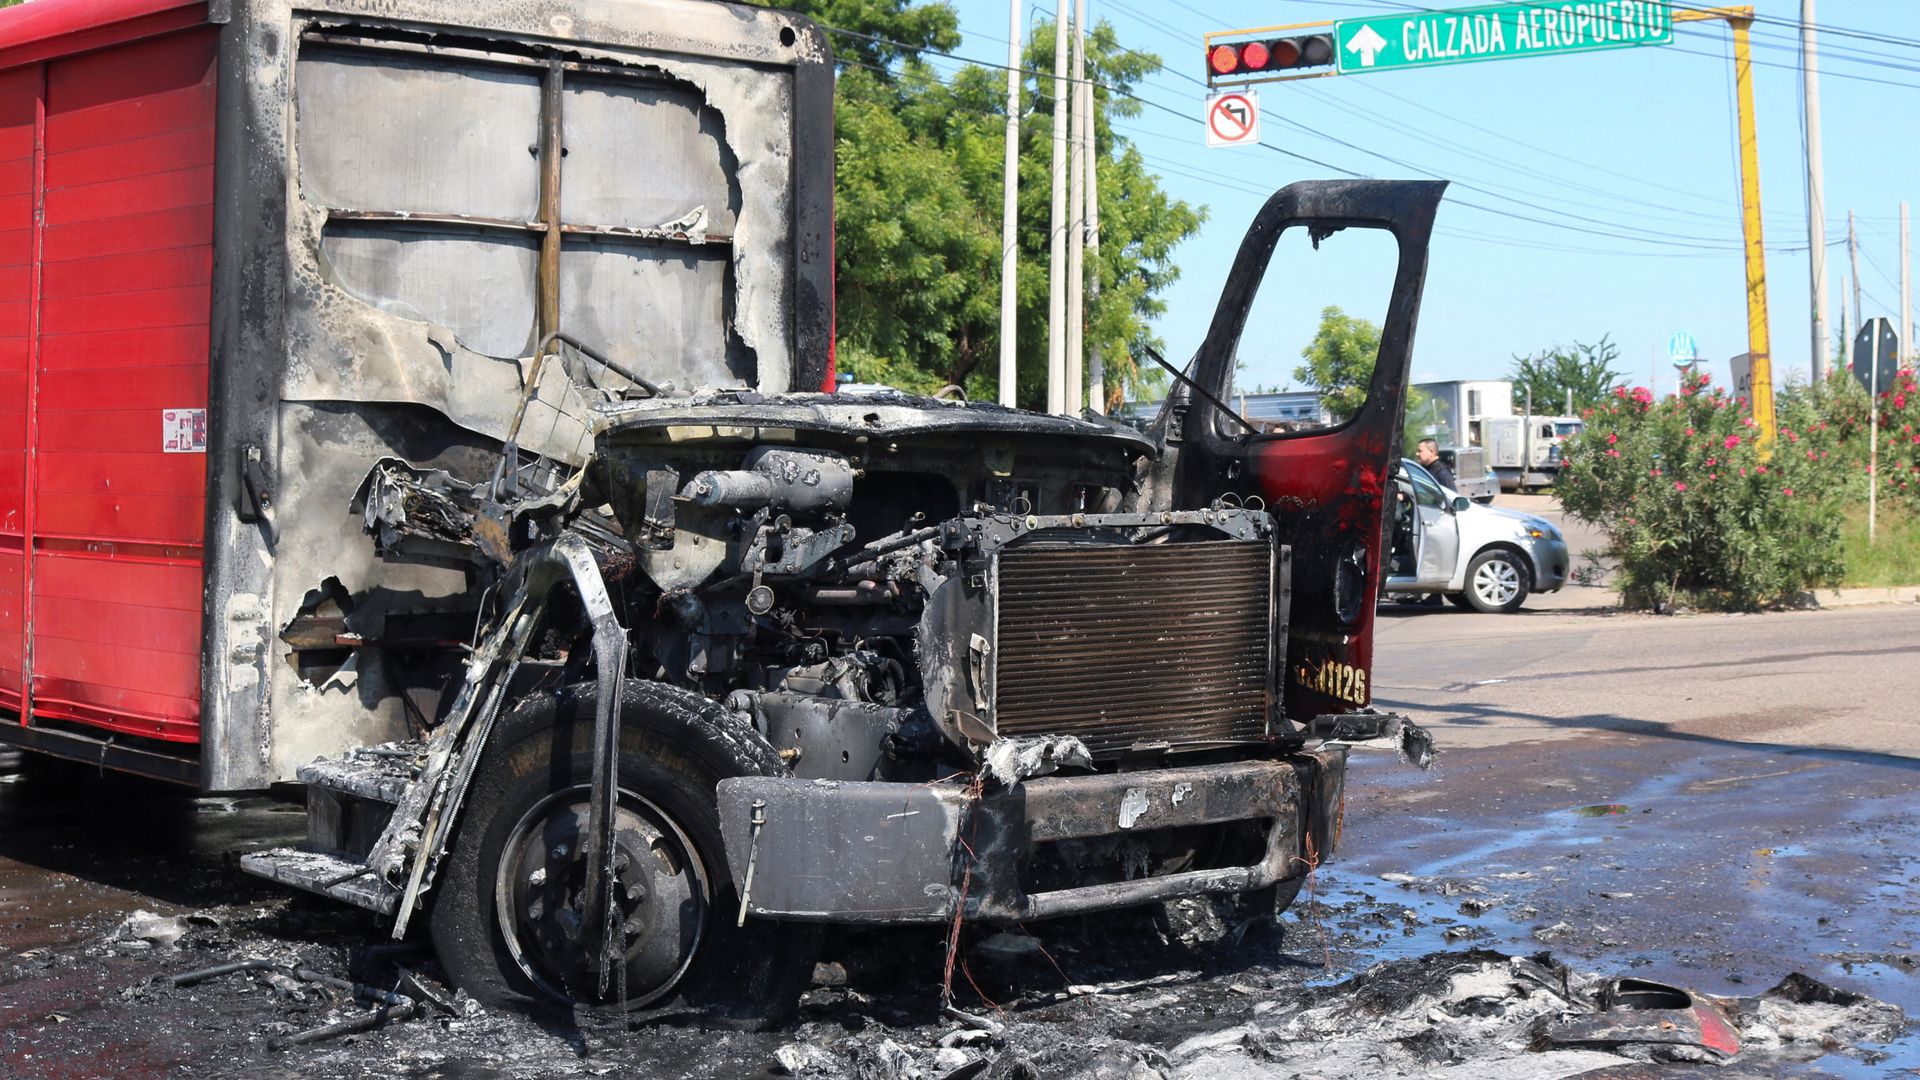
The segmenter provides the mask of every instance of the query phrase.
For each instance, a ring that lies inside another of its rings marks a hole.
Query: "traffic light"
[[[1331,34],[1311,34],[1303,36],[1218,44],[1209,49],[1207,59],[1209,80],[1237,76],[1252,76],[1333,65],[1335,58],[1334,42]]]

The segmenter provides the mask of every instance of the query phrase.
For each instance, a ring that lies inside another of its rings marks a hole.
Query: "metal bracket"
[[[238,448],[238,469],[240,482],[235,493],[235,510],[241,521],[250,524],[262,522],[272,504],[272,490],[264,467],[262,451],[258,445],[246,444]]]

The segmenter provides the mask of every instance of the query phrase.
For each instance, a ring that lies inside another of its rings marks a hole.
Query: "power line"
[[[1691,252],[1632,252],[1613,249],[1571,247],[1513,237],[1442,228],[1438,232],[1486,243],[1564,253],[1640,257],[1736,257],[1744,250],[1737,241],[1721,245],[1696,243],[1688,244],[1636,236],[1626,236],[1559,224],[1519,215],[1522,219],[1598,236],[1635,243],[1653,243],[1695,249]],[[1194,173],[1180,167],[1168,168],[1164,159],[1155,157],[1154,164],[1175,174],[1258,197],[1271,196],[1271,190],[1244,185],[1224,183],[1221,178]],[[1155,138],[1173,140],[1173,135],[1142,129],[1110,120],[1110,125],[1117,129]],[[1450,203],[1508,218],[1514,214],[1455,197]],[[1144,104],[1186,118],[1184,114],[1149,99],[1139,99]],[[1777,245],[1768,249],[1776,253],[1806,250],[1803,246]],[[1326,163],[1316,162],[1324,167],[1356,177],[1366,175]],[[1297,157],[1305,156],[1262,142],[1260,147]],[[963,58],[944,57],[956,63],[972,63]],[[993,110],[978,109],[978,113],[1000,115]],[[873,65],[858,64],[878,71]]]
[[[1545,213],[1561,215],[1570,221],[1556,221],[1485,205],[1455,196],[1451,203],[1502,217],[1588,235],[1684,249],[1720,251],[1731,250],[1724,241],[1698,236],[1673,236],[1656,230],[1617,226],[1632,231],[1628,233],[1570,223],[1576,221],[1602,226],[1611,223],[1560,211],[1553,207],[1535,204],[1467,183],[1459,183],[1463,187]],[[1040,78],[1052,78],[1051,74],[963,56],[937,49],[913,47],[888,38],[821,24],[830,32],[892,46],[908,53],[924,53],[991,69],[1014,70]],[[1285,121],[1316,136],[1436,178],[1444,178],[1441,174],[1332,136],[1295,121]],[[1351,177],[1366,178],[1367,174],[1262,140],[1257,145],[1270,151]],[[1121,87],[1089,79],[1083,80],[1109,93],[1188,120],[1189,114]]]
[[[1601,225],[1616,224],[1568,212],[1558,206],[1547,206],[1501,191],[1497,183],[1480,180],[1468,174],[1455,171],[1447,175],[1462,187],[1498,198],[1503,198],[1522,206],[1551,213],[1561,213],[1572,219]],[[1419,165],[1370,148],[1360,147],[1297,121],[1282,117],[1283,122],[1316,136],[1379,158],[1402,168],[1408,168],[1429,176],[1438,176],[1442,174]],[[1582,185],[1564,178],[1519,166],[1522,171],[1529,171],[1552,183],[1562,184],[1589,191],[1620,202],[1633,202],[1589,185]],[[1117,0],[1108,0],[1110,6],[1131,13],[1149,25],[1174,37],[1179,36],[1174,30],[1158,20],[1150,18],[1128,5]],[[1692,214],[1697,219],[1702,219],[1712,222],[1716,220],[1697,211],[1690,211],[1675,207],[1662,208],[1680,214]],[[1639,229],[1630,225],[1617,225],[1617,227],[1643,233],[1653,233],[1663,237],[1667,234],[1664,230]],[[1206,83],[1182,72],[1172,72],[1198,86],[1205,87]],[[1520,188],[1516,185],[1506,185],[1511,189],[1539,197],[1554,198]],[[1685,237],[1700,242],[1712,243],[1719,242],[1715,238],[1699,237]],[[1685,193],[1692,197],[1725,205],[1716,200],[1693,193]],[[1646,207],[1642,204],[1635,204],[1635,212],[1646,215]],[[1614,212],[1611,208],[1595,207],[1590,203],[1585,203],[1588,207],[1610,213]],[[1207,17],[1205,13],[1183,4],[1187,9]],[[1584,205],[1575,200],[1561,200],[1575,205]],[[1383,90],[1377,90],[1391,97],[1395,96]],[[1783,228],[1784,224],[1776,223],[1775,228]],[[1627,174],[1614,173],[1623,177]]]

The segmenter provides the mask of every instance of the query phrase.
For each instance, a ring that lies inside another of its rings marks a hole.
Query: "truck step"
[[[306,786],[308,831],[306,849],[362,861],[387,824],[393,810],[416,773],[425,754],[424,743],[409,742],[357,748],[340,757],[318,760],[301,767],[296,775]]]
[[[411,741],[356,748],[337,758],[320,759],[298,768],[297,776],[301,783],[365,800],[393,805],[398,803],[407,785],[417,773],[426,751],[424,742]]]
[[[240,860],[242,870],[253,875],[384,914],[392,914],[397,905],[398,893],[362,862],[332,854],[296,848],[277,848],[243,855]]]

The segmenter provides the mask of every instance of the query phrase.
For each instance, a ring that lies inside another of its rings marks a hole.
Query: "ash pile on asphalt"
[[[938,933],[894,931],[837,938],[794,1024],[765,1033],[669,1024],[630,1032],[588,1031],[524,1016],[482,1011],[438,987],[450,1007],[376,1031],[274,1052],[267,1043],[297,1030],[365,1014],[367,1003],[325,986],[287,980],[285,970],[303,965],[379,986],[392,985],[399,968],[433,971],[425,955],[332,948],[275,952],[276,971],[251,971],[177,990],[156,975],[129,996],[174,1018],[224,1019],[234,1053],[223,1064],[188,1070],[196,1075],[390,1076],[475,1078],[628,1075],[706,1077],[792,1076],[808,1080],[1153,1080],[1339,1076],[1527,1078],[1652,1075],[1638,1069],[1770,1072],[1835,1053],[1867,1066],[1883,1058],[1871,1047],[1900,1037],[1907,1023],[1899,1008],[1796,976],[1754,999],[1698,999],[1737,1032],[1742,1047],[1731,1071],[1652,1012],[1622,1021],[1641,1041],[1555,1043],[1598,1014],[1608,978],[1570,971],[1545,954],[1521,958],[1482,948],[1440,952],[1385,962],[1329,985],[1331,951],[1352,944],[1343,933],[1290,915],[1279,925],[1173,917],[1163,912],[1046,925],[1039,936],[978,931],[955,972],[956,996],[965,1011],[943,1008],[938,984],[946,953]],[[190,919],[177,950],[217,933]]]
[[[1568,1077],[1644,1063],[1763,1066],[1812,1061],[1836,1050],[1868,1065],[1883,1058],[1862,1044],[1891,1042],[1906,1029],[1900,1008],[1794,976],[1766,994],[1742,999],[1695,999],[1738,1032],[1739,1052],[1717,1052],[1690,1039],[1685,1017],[1643,1012],[1598,1013],[1610,979],[1571,972],[1544,954],[1523,958],[1477,949],[1386,962],[1333,986],[1283,987],[1250,971],[1226,988],[1245,1002],[1187,1001],[1176,978],[1150,986],[1070,987],[1065,993],[1085,999],[1070,1005],[1030,998],[1019,1009],[924,1030],[868,1030],[846,1034],[811,1024],[776,1054],[783,1071],[799,1077],[829,1080],[898,1077],[940,1080],[1059,1077],[1075,1080],[1154,1080],[1159,1077],[1219,1080],[1313,1076],[1524,1078]],[[1208,1020],[1212,1029],[1170,1040],[1166,1036]]]

